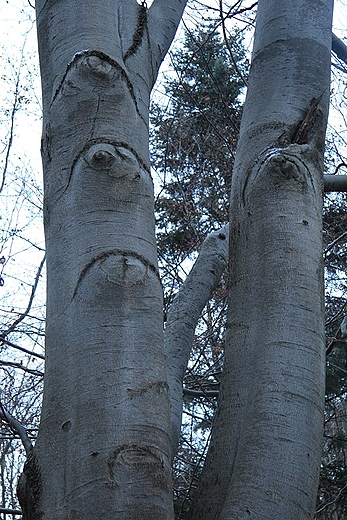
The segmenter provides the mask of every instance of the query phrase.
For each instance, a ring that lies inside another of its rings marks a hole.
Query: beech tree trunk
[[[30,451],[17,489],[25,520],[95,520],[109,518],[129,520],[172,520],[171,461],[177,441],[181,409],[182,381],[195,322],[226,262],[225,231],[211,235],[197,264],[169,312],[164,353],[162,299],[154,232],[153,193],[148,147],[148,101],[161,62],[174,35],[187,0],[155,0],[150,8],[133,0],[36,0],[43,97],[43,130],[42,149],[45,195],[45,228],[47,248],[47,314],[46,369],[42,418],[37,443]],[[230,226],[230,289],[227,343],[221,393],[209,453],[189,515],[191,520],[309,520],[313,517],[321,451],[324,391],[323,276],[321,246],[321,222],[324,138],[328,110],[332,0],[259,0],[255,42],[248,90],[233,177]]]
[[[45,196],[44,211],[47,252],[47,300],[46,367],[42,418],[37,442],[27,461],[19,486],[19,494],[24,520],[173,519],[171,480],[171,437],[168,388],[164,355],[162,290],[159,278],[154,230],[153,191],[149,160],[148,115],[150,94],[161,62],[173,38],[186,0],[155,0],[150,9],[134,0],[103,1],[97,0],[36,0],[36,6],[43,98],[43,129],[42,148]]]
[[[305,520],[313,518],[319,473],[322,442],[325,355],[322,244],[321,232],[324,140],[328,109],[332,5],[331,0],[316,2],[308,0],[259,0],[253,56],[232,184],[230,228],[230,286],[228,332],[221,392],[207,460],[191,509],[189,519],[220,520]]]

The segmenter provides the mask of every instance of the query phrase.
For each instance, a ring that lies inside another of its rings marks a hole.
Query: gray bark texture
[[[165,329],[164,338],[167,369],[170,394],[170,402],[172,433],[172,454],[176,452],[178,445],[182,416],[182,395],[183,381],[193,343],[194,334],[197,323],[203,309],[213,294],[227,265],[228,258],[229,232],[229,224],[219,230],[211,233],[206,239],[203,244],[197,260],[175,298],[169,310]]]
[[[171,460],[171,436],[168,387],[163,342],[162,290],[159,278],[154,230],[153,185],[150,173],[148,127],[149,97],[161,62],[173,38],[185,5],[185,0],[155,0],[150,9],[134,0],[113,1],[87,0],[36,0],[36,7],[43,99],[43,125],[42,148],[45,196],[44,211],[47,252],[47,298],[46,367],[42,416],[38,440],[25,465],[18,489],[24,520],[172,519]]]
[[[321,221],[324,139],[328,111],[332,5],[331,0],[312,1],[308,0],[259,0],[253,56],[232,184],[230,228],[230,287],[227,346],[217,414],[214,423],[210,448],[189,516],[189,520],[308,520],[313,518],[318,482],[322,441],[325,355]]]
[[[327,192],[346,192],[347,190],[347,175],[324,175],[324,191]]]

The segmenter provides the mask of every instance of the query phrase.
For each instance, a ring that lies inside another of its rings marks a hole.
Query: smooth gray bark
[[[208,455],[189,515],[189,520],[242,520],[307,520],[313,518],[319,472],[323,426],[325,346],[321,222],[324,142],[329,95],[332,1],[313,2],[309,0],[259,0],[253,56],[232,183],[230,233],[230,289],[227,343],[219,404]]]
[[[46,368],[42,416],[38,440],[26,463],[18,490],[24,520],[172,519],[170,419],[169,412],[169,396],[164,357],[162,291],[158,273],[153,210],[153,187],[150,171],[148,144],[148,111],[150,94],[161,62],[173,38],[186,0],[155,0],[150,10],[133,0],[114,1],[84,0],[36,0],[36,7],[43,99],[43,126],[42,149],[45,195],[44,210],[47,253],[47,301]]]
[[[327,192],[346,192],[347,190],[347,175],[324,175],[324,191]]]
[[[182,396],[183,380],[186,370],[193,341],[194,334],[197,323],[202,311],[216,288],[226,267],[228,259],[228,243],[229,225],[211,234],[205,239],[200,252],[198,258],[176,296],[169,310],[164,335],[166,360],[170,395],[170,402],[172,433],[172,454],[176,452],[178,444],[181,424],[182,408]]]

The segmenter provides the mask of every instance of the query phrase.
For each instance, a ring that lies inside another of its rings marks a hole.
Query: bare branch
[[[324,192],[346,192],[347,190],[347,175],[324,175]]]
[[[171,44],[176,32],[182,16],[187,0],[154,0],[148,12],[148,33],[151,43],[152,66],[153,72],[156,77],[160,65]]]
[[[45,254],[42,260],[37,271],[29,300],[26,310],[21,314],[19,316],[5,332],[4,330],[0,336],[0,340],[3,341],[6,336],[15,330],[16,326],[29,314],[35,295],[38,284],[43,268],[45,261]]]
[[[211,398],[215,398],[219,396],[219,390],[205,390],[207,391],[201,390],[196,390],[185,388],[183,388],[183,394],[188,396],[199,397]]]
[[[21,440],[27,455],[30,453],[33,447],[26,431],[23,425],[8,412],[3,406],[0,401],[0,418],[8,424],[12,431],[18,434]]]
[[[229,225],[209,235],[203,244],[198,258],[175,298],[168,312],[165,334],[165,349],[167,364],[168,383],[170,390],[170,399],[172,430],[172,447],[175,452],[179,437],[182,409],[182,394],[183,380],[191,349],[196,325],[202,311],[220,280],[221,276],[227,265],[229,239],[228,241]]]
[[[332,50],[340,60],[347,64],[347,47],[345,43],[341,40],[334,34],[332,34]]]
[[[8,366],[16,368],[24,371],[30,374],[35,376],[42,377],[44,376],[44,373],[40,371],[33,369],[31,369],[27,367],[22,365],[21,363],[8,361],[0,360],[0,366]]]
[[[229,41],[227,34],[225,23],[225,21],[228,17],[229,15],[224,16],[223,11],[223,0],[220,0],[220,19],[221,19],[223,35],[224,39],[227,49],[236,71],[242,80],[245,86],[247,86],[247,81],[239,67],[234,57]]]
[[[334,240],[330,243],[324,251],[324,255],[326,255],[333,247],[347,236],[347,231],[345,232],[344,232],[340,235]]]
[[[43,355],[30,351],[11,342],[4,338],[1,338],[0,336],[0,341],[5,344],[11,347],[21,351],[30,355],[31,356],[39,358],[43,360],[46,358]]]
[[[22,515],[22,511],[20,510],[4,508],[0,507],[0,513],[2,513],[12,515]]]
[[[10,121],[10,132],[6,150],[4,165],[2,175],[2,179],[0,187],[0,194],[3,189],[5,184],[6,177],[9,160],[10,152],[12,147],[14,132],[14,127],[15,115],[18,107],[19,101],[18,102],[19,94],[19,90],[20,72],[22,64],[22,60],[21,60],[19,68],[17,75],[15,89],[14,99],[11,112]],[[23,60],[23,49],[22,51],[22,58]]]
[[[326,503],[320,508],[316,510],[316,513],[319,513],[325,509],[329,506],[337,502],[338,499],[346,488],[347,488],[347,484],[345,484],[338,492],[332,501]]]

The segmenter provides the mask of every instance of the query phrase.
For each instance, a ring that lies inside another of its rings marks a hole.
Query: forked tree
[[[217,282],[228,258],[226,229],[209,237],[190,276],[170,309],[164,343],[162,291],[159,276],[154,230],[153,191],[148,148],[148,116],[150,95],[161,63],[173,39],[184,8],[186,0],[154,0],[151,6],[131,0],[36,0],[36,8],[43,97],[43,125],[42,148],[45,196],[44,211],[47,254],[47,307],[46,366],[42,417],[37,443],[29,451],[18,489],[24,520],[173,519],[170,465],[177,445],[182,404],[182,383],[196,321]],[[324,140],[329,98],[332,0],[259,0],[252,62],[232,182],[229,253],[230,272],[228,334],[220,399],[208,457],[189,515],[191,519],[307,520],[313,518],[320,463],[324,394],[323,281],[321,223]]]

